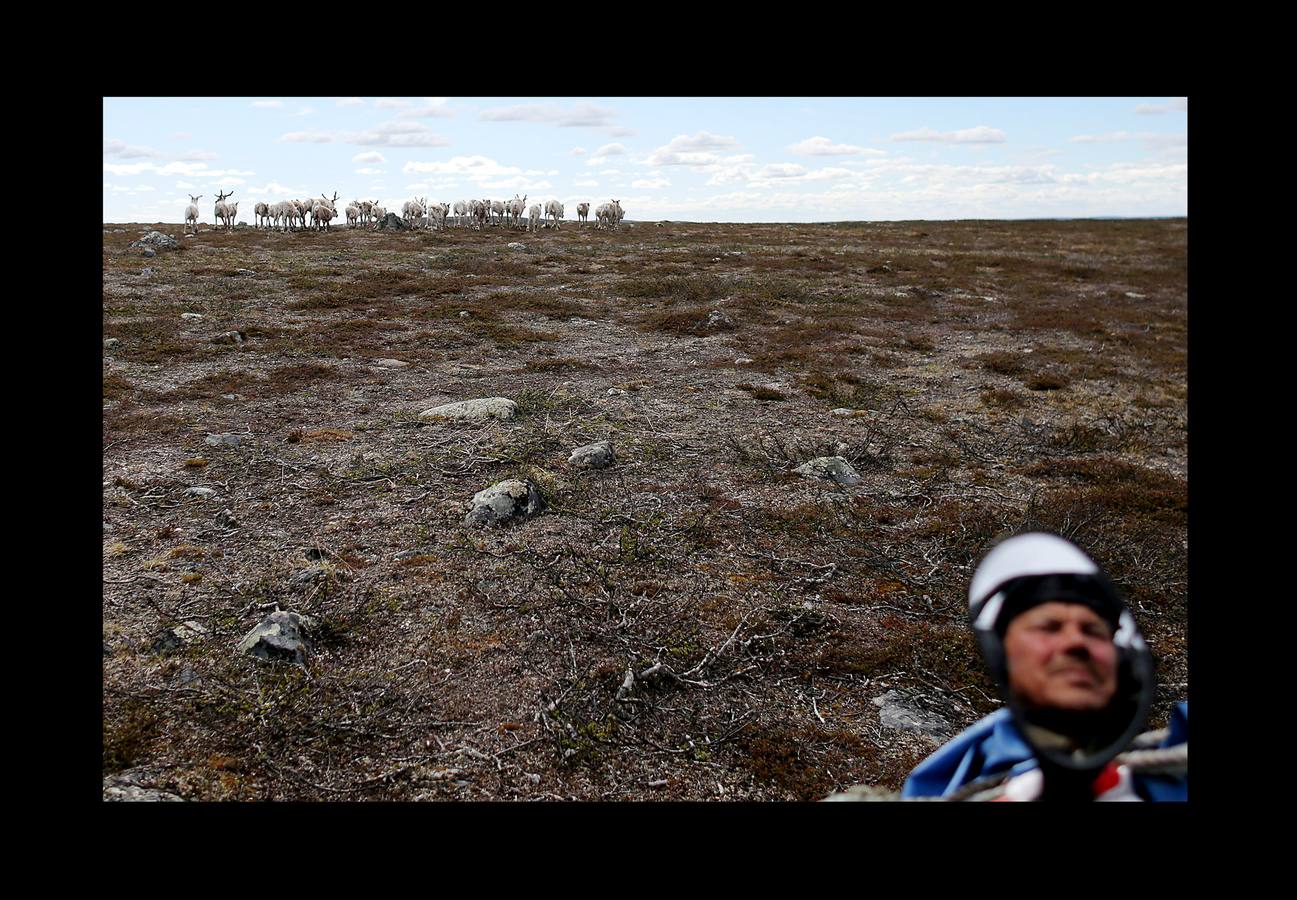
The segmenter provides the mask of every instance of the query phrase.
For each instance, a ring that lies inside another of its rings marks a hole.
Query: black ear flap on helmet
[[[1046,795],[1088,799],[1088,786],[1094,775],[1127,746],[1143,727],[1156,692],[1152,658],[1133,617],[1104,573],[1076,546],[1055,535],[1035,533],[1016,536],[997,545],[977,566],[970,591],[970,611],[973,628],[985,660],[1015,718],[1020,733],[1033,750],[1046,775]],[[1032,604],[1054,598],[1089,605],[1114,626],[1113,643],[1117,652],[1117,691],[1106,709],[1093,713],[1027,709],[1010,690],[1003,637],[1009,621]],[[1084,734],[1084,740],[1057,743],[1048,736],[1060,734]]]

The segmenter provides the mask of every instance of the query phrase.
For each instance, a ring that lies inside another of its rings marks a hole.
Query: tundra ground
[[[1058,531],[1087,548],[1121,586],[1159,661],[1155,726],[1187,691],[1187,220],[1146,221],[841,223],[824,225],[641,223],[614,233],[569,224],[532,235],[502,228],[438,233],[203,231],[151,260],[126,245],[151,227],[104,225],[103,267],[103,387],[103,773],[144,772],[152,784],[193,800],[814,799],[856,783],[895,788],[940,738],[883,726],[875,700],[891,691],[958,730],[997,706],[965,618],[970,571],[995,538],[1033,527]],[[260,662],[235,652],[238,641],[276,606],[320,620],[307,666]],[[465,500],[509,476],[532,479],[548,504],[538,519],[503,529],[465,529]],[[440,403],[498,395],[518,402],[516,420],[473,425],[419,422],[418,412]],[[846,488],[791,472],[811,457],[845,456],[863,480]],[[619,461],[601,472],[569,468],[572,448],[609,438]],[[188,642],[158,638],[182,621],[202,624]],[[207,435],[232,433],[238,446],[206,444]]]

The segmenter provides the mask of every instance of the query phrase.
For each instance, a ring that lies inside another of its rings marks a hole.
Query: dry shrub
[[[119,400],[134,390],[134,385],[122,376],[114,373],[103,376],[103,400]]]
[[[1041,391],[1056,390],[1064,388],[1069,384],[1069,380],[1064,376],[1056,373],[1044,372],[1033,374],[1024,379],[1023,383],[1029,389],[1035,391]]]
[[[984,391],[980,394],[980,399],[983,405],[993,408],[1008,410],[1018,409],[1026,405],[1026,397],[1012,390],[995,388]]]
[[[341,442],[350,441],[354,436],[353,432],[334,428],[324,428],[301,433],[298,440],[302,442]]]
[[[1025,371],[1027,361],[1023,354],[1005,351],[996,351],[988,353],[980,354],[976,358],[985,370],[1004,375],[1016,375]]]
[[[739,754],[738,761],[760,781],[790,793],[798,800],[817,800],[831,792],[836,786],[829,771],[836,769],[840,772],[863,759],[871,760],[877,751],[850,731],[819,727],[802,727],[796,728],[779,727],[748,731],[735,740],[735,748]]]

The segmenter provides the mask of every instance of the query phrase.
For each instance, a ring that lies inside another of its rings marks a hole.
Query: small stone
[[[735,365],[741,365],[750,364],[754,362],[753,358],[745,357],[737,357],[734,362]]]
[[[734,322],[728,315],[719,310],[713,310],[710,314],[706,323],[706,327],[711,328],[734,328]]]
[[[832,410],[830,415],[841,417],[857,417],[865,415],[864,411],[850,408],[840,407]]]
[[[628,393],[626,390],[615,388],[611,388],[607,392],[608,396],[618,396],[625,395]]]
[[[306,587],[329,579],[333,572],[332,568],[327,566],[314,566],[295,573],[289,580],[289,588],[296,588]]]
[[[599,469],[605,468],[615,463],[615,456],[610,441],[604,440],[593,444],[580,447],[573,451],[568,460],[569,464],[581,467]]]
[[[156,251],[150,248],[145,248],[142,255],[147,258],[152,258],[156,256]]]
[[[507,244],[508,249],[519,250],[526,250],[526,245],[520,242],[511,242]]]
[[[393,558],[396,561],[401,561],[413,558],[421,554],[419,550],[406,550],[405,551],[401,551],[395,554]]]
[[[373,361],[372,365],[381,368],[390,368],[394,369],[405,368],[409,366],[408,362],[401,360],[389,358],[381,358]]]
[[[240,344],[244,342],[245,336],[243,332],[233,330],[222,333],[213,338],[213,343]]]
[[[517,408],[515,402],[506,398],[495,397],[456,402],[439,406],[425,410],[419,414],[418,418],[423,421],[454,420],[460,419],[479,420],[490,418],[501,420],[508,420],[514,418]]]
[[[470,312],[467,310],[461,310],[458,314],[460,318],[470,316]]]
[[[235,269],[236,275],[240,276],[251,277],[256,275],[257,273],[253,270],[242,268]]]
[[[105,350],[113,350],[120,346],[121,342],[119,338],[108,338],[103,341],[103,346]]]
[[[236,448],[241,444],[241,435],[233,433],[226,433],[224,434],[209,434],[205,439],[205,443],[211,446],[218,447],[222,446]]]
[[[310,647],[309,640],[311,631],[318,626],[318,621],[310,617],[287,611],[274,611],[243,638],[238,647],[238,651],[247,654],[264,661],[287,661],[304,666]]]
[[[833,481],[843,485],[854,485],[860,483],[861,479],[847,461],[841,456],[816,458],[799,467],[795,471],[804,477],[815,477]]]
[[[1131,292],[1126,292],[1125,295],[1127,298],[1136,299],[1145,299],[1146,295],[1141,293]]]
[[[511,521],[520,521],[534,517],[543,509],[544,503],[536,487],[530,481],[506,480],[477,493],[470,502],[472,508],[462,523],[467,527],[501,525]]]
[[[141,270],[140,275],[143,276],[147,276],[152,275],[154,270],[150,267],[146,267]]]
[[[185,494],[199,497],[205,500],[214,498],[218,495],[216,490],[207,487],[195,486],[187,489]]]
[[[181,319],[192,320],[199,320],[204,319],[202,315],[196,313],[189,312],[181,314]]]
[[[240,524],[230,509],[226,508],[221,510],[214,519],[219,526],[228,529],[238,528]]]

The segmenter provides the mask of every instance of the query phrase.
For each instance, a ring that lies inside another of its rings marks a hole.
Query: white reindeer
[[[269,205],[264,202],[257,202],[254,206],[254,227],[260,228],[264,220],[268,219],[269,209]]]
[[[225,221],[227,217],[228,205],[224,202],[226,198],[232,196],[233,192],[227,194],[220,190],[215,204],[214,213],[215,219],[219,222]]]
[[[185,219],[186,223],[185,232],[187,233],[191,222],[193,226],[194,234],[197,234],[198,230],[197,222],[199,211],[197,204],[202,195],[195,196],[189,194],[191,202],[186,208]]]
[[[548,226],[548,220],[552,217],[554,221],[552,226],[556,229],[560,227],[559,224],[564,214],[564,210],[563,205],[556,200],[550,200],[545,205],[545,216]]]
[[[581,223],[588,223],[588,216],[590,205],[588,202],[583,202],[577,205],[578,218]]]
[[[541,206],[538,204],[533,204],[529,210],[528,232],[538,232],[541,216]]]
[[[336,191],[332,199],[327,198],[322,194],[320,200],[314,202],[311,211],[316,230],[330,230],[329,223],[336,215],[336,209],[334,205],[339,196]]]
[[[354,201],[345,207],[345,215],[347,222],[349,228],[354,228],[358,224],[361,214],[361,210],[358,201]]]
[[[510,210],[511,224],[516,227],[522,224],[522,218],[523,214],[526,209],[526,202],[527,196],[523,195],[520,199],[516,194],[515,197],[509,204]]]

